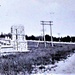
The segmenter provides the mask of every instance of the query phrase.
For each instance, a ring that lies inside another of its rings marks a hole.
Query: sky
[[[75,0],[63,0],[65,1],[61,0],[0,0],[0,32],[7,33],[11,32],[10,31],[11,26],[14,25],[23,25],[25,29],[25,34],[28,35],[33,35],[37,36],[42,35],[42,26],[40,21],[53,21],[52,30],[52,35],[55,36],[65,36],[69,35],[71,36],[75,36]],[[49,34],[50,36],[50,28],[49,26],[45,26],[45,34]]]

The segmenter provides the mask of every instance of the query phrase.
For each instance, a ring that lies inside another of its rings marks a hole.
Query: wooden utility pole
[[[46,47],[45,37],[45,33],[44,24],[45,26],[44,21],[41,21],[41,25],[43,26],[43,39],[45,47]]]
[[[53,23],[52,25],[53,21],[41,21],[43,26],[43,34],[45,46],[46,47],[45,37],[44,26],[45,25],[49,25],[50,26],[50,30],[51,40],[51,44],[53,48],[53,43],[52,32],[52,27]]]

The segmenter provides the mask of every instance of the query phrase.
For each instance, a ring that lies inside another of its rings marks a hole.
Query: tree
[[[51,37],[49,35],[45,35],[45,40],[47,41],[51,41]]]
[[[5,35],[2,33],[1,32],[0,38],[5,38]]]
[[[61,38],[61,41],[64,42],[70,42],[71,40],[70,36],[65,37]]]

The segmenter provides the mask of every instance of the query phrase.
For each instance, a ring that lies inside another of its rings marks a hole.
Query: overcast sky
[[[25,29],[25,34],[30,35],[41,35],[42,33],[42,26],[40,22],[40,21],[44,20],[48,21],[46,20],[52,20],[53,22],[52,31],[53,29],[53,34],[54,36],[58,36],[58,33],[60,33],[60,36],[65,36],[69,35],[71,36],[75,36],[75,0],[0,0],[0,32],[9,33],[10,31],[10,27],[13,25],[20,25],[18,24],[24,25]],[[45,26],[45,32],[46,34],[50,34],[49,27],[50,26]]]

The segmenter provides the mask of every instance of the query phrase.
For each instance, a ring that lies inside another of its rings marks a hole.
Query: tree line
[[[68,36],[70,35],[63,37],[53,37],[52,35],[53,41],[59,42],[57,41],[64,42],[75,42],[75,36]],[[30,35],[32,36],[25,35],[26,40],[38,40],[43,41],[44,37],[43,39],[43,36],[38,36]],[[12,39],[12,34],[11,33],[5,34],[1,33],[0,36],[0,38],[5,38],[6,37]],[[50,37],[47,33],[45,36],[45,40],[47,41],[51,41],[51,35]]]
[[[63,42],[75,42],[75,36],[69,37],[71,36],[66,36],[64,37],[52,37],[53,39],[53,41],[60,42],[58,41]],[[38,40],[42,41],[44,38],[41,36],[33,36],[35,35],[27,36],[26,34],[26,40]],[[45,35],[45,40],[47,41],[51,41],[51,36],[47,35]]]
[[[12,34],[10,33],[7,34],[3,33],[5,34],[1,33],[0,36],[0,38],[5,38],[6,37],[11,39],[12,38]]]

